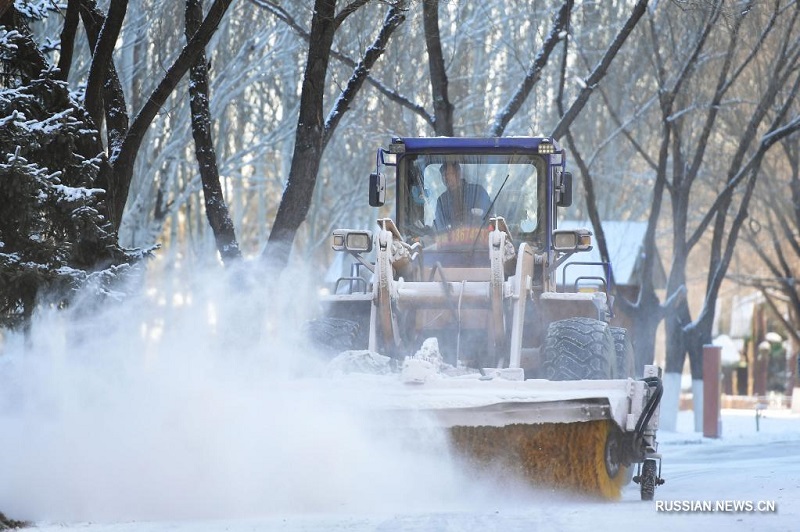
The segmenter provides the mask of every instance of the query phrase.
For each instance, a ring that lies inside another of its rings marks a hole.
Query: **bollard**
[[[710,438],[719,438],[721,435],[720,408],[721,386],[721,347],[710,345],[704,345],[703,351],[703,436]]]
[[[766,407],[767,406],[763,403],[759,402],[760,403],[757,403],[755,408],[756,420],[756,432],[760,432],[760,425],[759,421],[762,416],[762,412]]]

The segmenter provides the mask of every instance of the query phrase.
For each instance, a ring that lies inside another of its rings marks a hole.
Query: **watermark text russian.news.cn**
[[[716,512],[725,513],[777,513],[777,506],[775,501],[769,500],[657,500],[655,503],[656,511],[660,512],[691,513],[712,513]]]

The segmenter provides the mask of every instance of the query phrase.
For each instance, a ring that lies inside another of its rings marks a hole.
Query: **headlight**
[[[555,147],[552,142],[548,139],[543,139],[540,143],[538,147],[538,153],[543,155],[547,155],[555,153]]]
[[[572,232],[554,232],[553,239],[553,245],[556,250],[569,250],[573,249],[577,247],[577,243],[576,234]]]
[[[582,228],[573,230],[555,230],[553,233],[553,246],[556,251],[566,252],[575,251],[589,251],[592,247],[592,243],[591,239],[592,233],[586,229]]]
[[[341,229],[333,231],[333,249],[337,251],[347,251],[361,253],[366,253],[372,250],[372,232],[365,230],[358,230]]]

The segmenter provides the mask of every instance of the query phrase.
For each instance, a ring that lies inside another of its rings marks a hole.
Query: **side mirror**
[[[383,206],[385,203],[386,185],[386,178],[384,174],[378,172],[370,174],[369,182],[369,202],[370,206],[377,207]]]
[[[560,207],[569,207],[572,203],[572,174],[569,172],[563,172],[561,175],[561,182],[557,189],[558,193],[557,205]]]

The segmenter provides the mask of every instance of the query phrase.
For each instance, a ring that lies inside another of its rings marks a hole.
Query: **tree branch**
[[[633,136],[622,121],[618,114],[613,108],[606,92],[601,85],[598,90],[604,103],[605,108],[614,123],[634,149],[653,170],[657,170],[658,166],[656,161],[651,158],[644,148]],[[654,99],[652,98],[647,103],[635,112],[633,117],[626,122],[629,123],[636,119],[640,114],[651,106]]]
[[[781,127],[773,124],[773,129],[763,136],[757,152],[742,166],[731,166],[733,170],[739,168],[726,184],[725,188],[718,194],[711,206],[707,210],[697,227],[687,242],[690,249],[697,244],[713,218],[731,197],[734,191],[756,163],[759,163],[764,154],[773,144],[800,129],[800,116],[796,116],[792,121]],[[800,76],[795,80],[795,85],[791,92],[792,95],[797,95],[800,81]],[[787,98],[784,104],[784,111],[786,108],[786,103],[791,102],[793,98]]]
[[[696,320],[688,324],[683,329],[688,332],[696,328],[709,318],[709,314],[713,314],[720,286],[725,276],[733,254],[734,247],[743,223],[747,216],[748,206],[754,190],[757,179],[757,170],[754,168],[750,175],[745,191],[737,212],[731,224],[731,229],[725,245],[725,249],[717,263],[710,273],[703,306]]]
[[[112,54],[127,10],[127,0],[111,0],[108,14],[102,26],[96,43],[93,50],[92,60],[84,98],[84,104],[96,127],[100,130],[102,119],[102,110],[101,89],[109,74],[109,66],[112,61]]]
[[[584,187],[586,206],[589,217],[596,234],[598,246],[603,261],[610,262],[609,253],[604,231],[597,207],[597,201],[592,178],[588,167],[576,146],[571,130],[567,128],[565,135],[572,155],[581,173],[581,179]],[[556,102],[560,116],[564,115],[564,93],[566,77],[569,41],[565,40],[561,58],[559,82]],[[609,283],[614,286],[614,274],[612,268]],[[566,15],[568,22],[569,11]],[[565,4],[565,7],[572,7]],[[554,32],[556,27],[554,22]]]
[[[49,70],[51,66],[37,45],[29,28],[24,18],[20,15],[12,4],[6,8],[0,17],[0,24],[8,28],[16,29],[22,37],[23,45],[16,53],[18,60],[14,61],[13,69],[18,72],[25,85],[43,74],[41,73]]]
[[[778,209],[774,209],[773,214],[777,219],[785,240],[788,241],[794,253],[800,257],[800,244],[791,228],[787,219]]]
[[[356,11],[365,4],[369,2],[369,0],[355,0],[343,8],[341,12],[335,16],[334,23],[334,29],[338,28],[344,21],[347,17]]]
[[[778,307],[774,300],[774,298],[767,289],[761,289],[761,292],[770,308],[776,317],[783,325],[785,330],[793,339],[795,343],[800,344],[800,335],[797,330],[797,324],[793,324],[788,321]],[[800,310],[800,307],[796,303],[794,308]]]
[[[79,9],[78,0],[68,0],[65,18],[65,22],[60,37],[60,52],[57,67],[60,71],[58,78],[66,82],[71,68],[74,48],[74,44],[79,18]]]
[[[755,188],[756,180],[763,158],[768,150],[783,137],[778,135],[770,137],[764,136],[758,151],[756,155],[757,159],[752,168],[750,177],[737,213],[731,224],[731,229],[728,235],[723,254],[711,273],[703,308],[697,319],[687,327],[694,327],[701,323],[704,319],[708,319],[708,314],[713,313],[718,291],[727,272],[742,225],[747,216],[749,203]],[[796,83],[792,91],[773,122],[772,129],[776,129],[776,125],[783,119],[795,96],[800,85]],[[800,118],[797,118],[781,129],[784,136],[800,130]],[[800,82],[800,75],[797,80]]]
[[[421,105],[412,101],[407,97],[391,89],[368,73],[365,80],[390,100],[407,109],[419,116],[427,123],[433,127],[434,125],[434,117]],[[288,25],[298,35],[306,41],[310,39],[310,34],[284,9],[268,0],[249,0],[255,5],[271,12],[274,16]],[[359,63],[342,53],[332,49],[331,56],[351,68],[356,69]]]
[[[530,66],[523,81],[506,105],[497,113],[489,130],[489,136],[497,137],[502,136],[508,124],[519,110],[540,78],[542,71],[547,64],[550,56],[555,47],[563,37],[566,41],[566,36],[562,37],[562,33],[566,33],[571,15],[574,0],[566,0],[562,5],[560,10],[554,15],[551,30],[544,42],[541,49]]]
[[[322,155],[324,130],[323,113],[325,87],[331,48],[335,33],[334,20],[334,4],[328,0],[315,0],[311,26],[310,38],[300,97],[300,106],[295,134],[295,141],[289,174],[266,246],[262,254],[265,263],[271,267],[280,270],[287,264],[297,230],[306,218],[314,191]]]
[[[340,95],[324,123],[323,149],[327,144],[341,119],[363,84],[370,70],[385,51],[389,38],[405,19],[405,1],[399,1],[389,9],[384,20],[383,25],[376,39],[367,50],[363,59],[356,67],[345,88]]]
[[[638,0],[630,16],[619,32],[596,68],[585,81],[584,86],[573,104],[561,118],[551,135],[557,139],[563,135],[584,107],[596,86],[606,74],[613,60],[642,16],[646,11],[648,0]]]
[[[766,26],[760,35],[755,45],[753,46],[748,55],[742,62],[738,68],[736,69],[727,84],[731,86],[756,56],[758,52],[762,49],[767,37],[774,27],[776,21],[780,12],[779,7],[779,3],[775,1],[775,8]],[[725,87],[726,92],[728,87]]]
[[[0,17],[2,17],[13,4],[14,0],[0,0]]]
[[[732,32],[730,36],[722,67],[719,74],[715,91],[708,109],[705,121],[699,137],[695,144],[697,147],[693,159],[686,176],[686,186],[690,187],[698,175],[706,150],[709,138],[713,130],[723,96],[731,85],[726,78],[731,68],[739,40],[738,36],[745,16],[752,4],[748,4],[742,11],[743,14],[735,18]]]
[[[661,86],[664,87],[661,100],[662,110],[662,114],[664,121],[668,121],[668,117],[672,115],[672,106],[677,95],[697,64],[700,54],[704,47],[709,35],[721,13],[721,4],[718,0],[714,0],[713,9],[690,53],[674,82],[671,88],[666,89],[666,80],[663,79],[663,64],[659,64],[659,72],[662,78]],[[657,33],[651,19],[651,33],[654,40]],[[660,61],[660,54],[658,58]]]
[[[213,140],[211,118],[209,107],[209,78],[205,52],[203,49],[197,56],[190,70],[190,81],[189,87],[192,130],[197,161],[201,178],[206,215],[213,232],[217,249],[224,263],[227,267],[240,259],[241,254],[235,233],[235,229],[226,204],[221,186],[216,153]],[[187,0],[185,12],[185,32],[187,44],[201,25],[203,15],[202,0]]]

